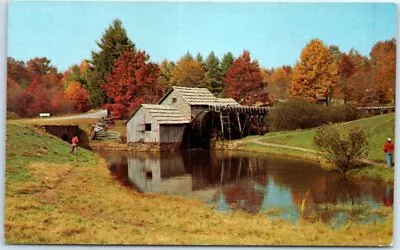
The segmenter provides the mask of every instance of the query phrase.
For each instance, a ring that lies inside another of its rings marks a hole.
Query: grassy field
[[[327,163],[318,151],[318,149],[313,143],[313,138],[317,128],[298,131],[288,131],[267,133],[263,136],[253,136],[247,137],[241,140],[223,142],[232,146],[227,146],[228,149],[232,149],[277,155],[281,155],[308,160],[319,161],[322,167],[329,169],[335,169],[332,165]],[[385,156],[383,152],[383,144],[389,136],[393,139],[394,144],[395,117],[395,113],[393,113],[367,118],[345,123],[333,125],[345,129],[354,126],[358,126],[363,128],[368,131],[369,139],[368,154],[366,158],[369,162],[365,167],[356,170],[352,170],[347,173],[349,177],[366,178],[392,183],[394,182],[394,169],[389,169],[385,168]],[[292,148],[284,148],[279,146],[294,147]]]
[[[350,127],[357,126],[363,128],[368,132],[369,138],[369,152],[367,158],[374,161],[384,162],[383,144],[389,136],[392,138],[394,143],[395,120],[395,116],[394,112],[389,114],[383,115],[358,120],[342,124],[334,125],[340,128],[346,129]],[[307,129],[309,130],[284,132],[270,133],[264,135],[261,141],[266,142],[281,144],[316,150],[319,150],[313,143],[313,138],[317,129]]]
[[[229,214],[215,212],[212,208],[197,200],[163,195],[142,194],[121,186],[111,176],[104,162],[98,155],[83,149],[78,152],[78,156],[69,154],[70,145],[57,138],[46,134],[33,128],[31,124],[24,122],[7,122],[6,156],[5,239],[8,244],[153,244],[244,245],[328,245],[365,246],[389,245],[392,241],[392,210],[385,211],[390,215],[381,223],[365,225],[349,223],[339,229],[332,229],[320,222],[311,223],[304,220],[294,224],[281,220],[269,220],[265,214],[252,215],[240,212]]]

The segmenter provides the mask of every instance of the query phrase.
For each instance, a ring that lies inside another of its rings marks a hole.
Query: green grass
[[[81,148],[78,149],[78,155],[70,154],[70,144],[61,140],[57,137],[47,135],[43,136],[44,132],[26,125],[7,124],[6,133],[6,177],[7,181],[13,180],[18,181],[24,181],[28,179],[27,168],[28,165],[37,161],[49,163],[56,163],[63,164],[68,163],[74,166],[79,166],[94,159],[94,155],[88,150]]]
[[[394,182],[394,168],[389,169],[375,166],[371,165],[373,166],[368,166],[357,169],[354,169],[347,172],[346,175],[350,177],[357,178],[366,178],[393,184]]]
[[[172,196],[139,193],[121,186],[111,177],[103,159],[96,154],[82,149],[78,157],[69,154],[69,144],[32,127],[23,122],[7,122],[6,175],[5,214],[4,220],[5,240],[7,244],[148,244],[163,245],[167,244],[234,245],[283,245],[368,246],[387,245],[392,242],[393,227],[392,210],[388,211],[387,219],[375,224],[362,225],[349,222],[349,226],[338,229],[330,229],[323,223],[318,221],[314,223],[303,221],[295,224],[282,220],[271,220],[264,214],[253,215],[242,212],[230,214],[219,213],[198,200]]]
[[[383,144],[386,140],[387,137],[392,137],[394,143],[395,113],[388,114],[366,118],[346,123],[333,125],[345,129],[356,126],[363,128],[369,133],[369,143],[367,159],[380,162],[384,162]],[[266,134],[261,140],[262,142],[266,142],[299,147],[307,149],[318,150],[318,149],[313,143],[313,138],[317,129],[316,128],[299,131],[293,131],[270,133]]]

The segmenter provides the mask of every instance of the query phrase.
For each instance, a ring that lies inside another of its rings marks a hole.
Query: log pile
[[[100,118],[93,126],[92,124],[93,129],[92,130],[91,137],[90,135],[91,140],[119,140],[120,138],[120,133],[116,131],[108,130],[109,127],[114,124],[114,122],[111,116],[107,116]]]

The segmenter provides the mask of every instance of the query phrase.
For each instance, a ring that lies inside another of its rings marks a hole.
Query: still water
[[[196,197],[212,205],[217,210],[231,212],[239,210],[246,211],[250,213],[264,213],[270,217],[282,218],[292,221],[296,221],[301,217],[310,220],[319,220],[336,227],[341,225],[349,220],[367,223],[383,219],[378,209],[383,206],[393,206],[393,186],[371,181],[355,181],[349,180],[335,172],[326,171],[318,167],[317,163],[272,156],[239,152],[231,152],[200,150],[191,150],[179,152],[166,152],[158,153],[98,151],[106,160],[111,173],[122,185],[129,186],[140,192],[160,193]]]

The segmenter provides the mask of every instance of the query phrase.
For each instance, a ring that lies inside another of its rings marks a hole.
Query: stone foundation
[[[143,143],[139,142],[135,143],[130,142],[129,144],[128,142],[128,146],[132,148],[133,151],[139,151],[152,152],[177,151],[181,149],[182,143]]]

